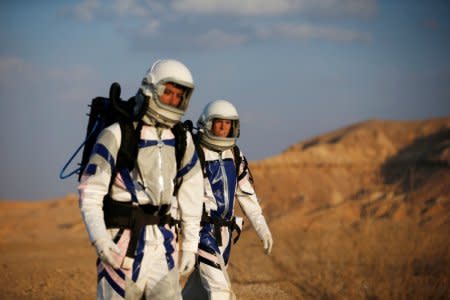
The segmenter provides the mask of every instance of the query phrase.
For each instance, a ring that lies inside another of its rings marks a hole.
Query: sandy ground
[[[238,299],[276,300],[289,299],[450,299],[450,197],[450,118],[424,123],[400,123],[370,122],[340,130],[294,146],[282,155],[251,164],[263,208],[274,237],[273,255],[268,256],[263,253],[262,244],[247,224],[240,240],[233,250],[229,269],[233,287]],[[16,201],[0,201],[0,299],[95,299],[96,280],[95,271],[95,252],[88,240],[80,215],[76,195],[69,195],[59,199],[32,202]]]
[[[344,204],[339,207],[313,211],[302,209],[271,222],[275,245],[271,256],[264,256],[261,243],[250,229],[245,230],[233,252],[230,271],[234,289],[239,299],[373,299],[448,299],[449,293],[450,248],[448,234],[449,224],[448,211],[450,207],[448,199],[434,207],[434,223],[422,227],[412,220],[404,221],[349,218],[348,211],[352,209],[352,203]],[[0,208],[1,248],[0,271],[0,293],[3,299],[95,299],[95,254],[87,239],[77,207],[77,201],[73,196],[58,200],[27,204],[1,203]],[[398,218],[402,218],[403,211],[398,211]]]

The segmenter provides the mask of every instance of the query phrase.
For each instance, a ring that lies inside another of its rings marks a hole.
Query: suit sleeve
[[[249,220],[252,226],[255,230],[261,239],[269,230],[265,219],[263,215],[261,206],[260,206],[258,198],[255,191],[252,175],[249,168],[248,163],[245,157],[241,152],[240,154],[242,159],[239,168],[239,178],[237,191],[236,196],[243,211]]]
[[[200,163],[193,142],[192,137],[189,132],[187,135],[187,145],[185,154],[182,162],[182,166],[179,172],[179,176],[182,176],[182,183],[178,191],[177,197],[181,220],[182,238],[181,250],[196,252],[198,247],[199,239],[200,223],[202,211],[203,195],[203,176],[201,170]]]
[[[84,171],[78,188],[79,194],[79,204],[83,220],[86,226],[90,240],[93,243],[101,238],[109,237],[104,220],[103,207],[103,198],[108,193],[112,172],[114,168],[121,137],[119,124],[114,124],[101,132],[91,154],[89,161]]]

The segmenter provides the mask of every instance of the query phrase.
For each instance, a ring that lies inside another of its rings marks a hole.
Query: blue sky
[[[205,104],[216,99],[228,99],[235,104],[240,114],[242,126],[239,144],[250,160],[259,160],[279,153],[297,142],[353,123],[371,119],[411,120],[450,116],[450,0],[409,1],[343,0],[228,0],[94,1],[2,1],[0,5],[0,53],[1,145],[0,152],[1,181],[0,199],[43,199],[63,196],[76,191],[77,182],[75,176],[62,182],[58,177],[60,169],[73,151],[83,140],[87,119],[88,104],[93,97],[107,95],[110,84],[115,81],[121,83],[124,99],[134,94],[144,73],[155,60],[161,58],[175,58],[184,62],[192,71],[197,86],[186,118],[196,120]]]

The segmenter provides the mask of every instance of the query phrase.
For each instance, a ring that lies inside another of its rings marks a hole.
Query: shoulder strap
[[[120,121],[119,123],[122,137],[117,157],[116,166],[116,170],[127,168],[131,171],[135,166],[136,162],[138,153],[140,136],[140,132],[142,128],[142,124],[140,121],[135,129],[132,122]]]
[[[238,146],[236,145],[234,145],[232,149],[233,151],[235,165],[236,173],[238,178],[238,182],[241,178],[242,179],[244,172],[241,174],[239,174],[241,162],[242,162],[242,158],[240,154],[240,150]]]
[[[142,124],[140,121],[135,129],[132,122],[123,121],[119,121],[120,128],[121,132],[121,139],[119,149],[117,156],[115,168],[112,173],[111,178],[109,189],[111,189],[111,187],[117,174],[122,170],[126,169],[129,171],[133,170],[136,164],[138,153],[139,147],[140,133],[142,128]]]
[[[117,156],[115,168],[112,172],[111,179],[110,177],[109,192],[115,179],[115,178],[120,171],[127,168],[130,172],[134,168],[137,160],[137,158],[139,147],[140,134],[142,127],[142,122],[139,122],[135,130],[132,122],[128,121],[119,121],[120,128],[121,132],[121,139],[119,149]]]
[[[182,122],[178,122],[178,123],[174,125],[171,129],[171,130],[175,137],[175,152],[177,168],[178,171],[181,167],[181,163],[183,158],[186,151],[187,143],[186,138],[187,140],[187,134],[186,132],[187,130]]]
[[[187,145],[187,131],[190,129],[183,122],[179,122],[173,126],[171,130],[174,135],[175,139],[175,154],[177,171],[181,170],[182,161],[184,157],[186,151]],[[182,176],[181,178],[174,178],[174,188],[173,195],[176,196],[181,185],[183,180]]]
[[[198,134],[194,134],[193,137],[194,143],[198,157],[200,164],[202,172],[204,179],[207,176],[205,168],[205,154],[202,147],[200,145],[200,139]]]

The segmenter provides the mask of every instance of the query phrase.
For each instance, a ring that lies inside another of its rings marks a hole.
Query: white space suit
[[[242,152],[236,151],[235,141],[239,134],[239,119],[235,108],[228,101],[218,100],[208,104],[198,122],[200,133],[200,144],[199,157],[204,156],[204,215],[202,222],[198,255],[198,263],[195,270],[190,276],[183,290],[183,299],[234,299],[226,268],[229,262],[234,230],[242,226],[242,219],[235,217],[235,201],[237,200],[259,236],[264,243],[265,253],[270,253],[272,245],[272,237],[264,217],[253,186],[253,180],[246,160]],[[216,118],[234,120],[229,137],[221,138],[211,135],[211,123]]]
[[[156,63],[148,72],[136,97],[148,97],[150,102],[149,107],[142,119],[144,123],[140,132],[139,149],[136,166],[132,171],[121,170],[110,185],[122,137],[120,126],[116,123],[104,129],[97,140],[79,186],[80,208],[90,239],[96,248],[99,258],[97,263],[98,277],[97,299],[142,299],[143,295],[147,299],[182,299],[177,264],[184,273],[193,267],[199,240],[198,232],[200,228],[202,187],[203,180],[192,137],[188,131],[186,138],[186,150],[179,169],[175,159],[175,137],[170,128],[180,119],[187,107],[185,102],[179,111],[158,101],[158,95],[163,92],[164,82],[174,82],[188,88],[188,95],[184,95],[183,101],[187,102],[193,88],[192,77],[186,67],[177,61],[165,60]],[[133,207],[138,207],[146,219],[154,216],[159,220],[171,216],[170,220],[180,220],[182,233],[181,261],[178,265],[177,237],[174,224],[165,223],[157,224],[144,224],[133,237],[133,230],[127,226],[122,229],[107,225],[107,221],[118,206],[125,205]],[[132,237],[136,238],[135,248],[128,257]],[[175,182],[183,178],[176,195],[174,197]],[[106,202],[103,197],[108,194],[113,200]],[[108,209],[110,202],[114,204],[112,209]]]

